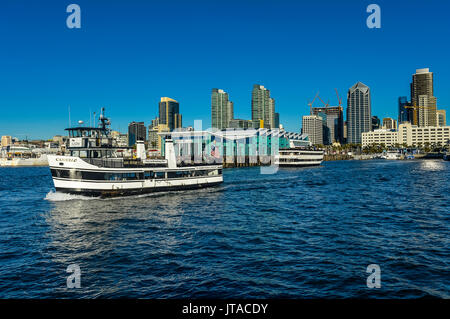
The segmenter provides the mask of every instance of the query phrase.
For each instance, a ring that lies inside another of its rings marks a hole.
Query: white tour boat
[[[102,110],[99,127],[77,127],[65,129],[69,132],[69,138],[67,149],[70,155],[48,155],[49,165],[56,191],[68,193],[106,197],[132,195],[163,191],[203,188],[217,185],[223,182],[222,165],[196,164],[189,166],[177,167],[175,152],[172,140],[167,136],[165,143],[165,159],[147,159],[143,141],[138,141],[136,147],[136,158],[122,158],[123,148],[115,147],[109,133],[110,122],[103,114]]]
[[[301,146],[295,145],[295,141],[290,140],[290,148],[284,149],[279,149],[279,154],[275,156],[275,165],[282,167],[295,167],[312,166],[316,166],[321,165],[324,155],[324,151],[320,149],[316,149],[310,146]]]

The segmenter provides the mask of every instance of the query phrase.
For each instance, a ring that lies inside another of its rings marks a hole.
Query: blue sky
[[[213,87],[225,89],[234,103],[236,118],[251,118],[251,88],[256,83],[266,86],[276,101],[276,111],[280,113],[280,121],[288,131],[300,131],[301,116],[308,113],[308,103],[319,90],[323,99],[335,105],[337,99],[334,88],[338,89],[345,107],[347,89],[359,80],[368,85],[372,92],[372,114],[381,117],[397,117],[397,98],[401,95],[409,96],[409,83],[416,68],[429,67],[434,74],[437,106],[450,112],[450,2],[443,0],[419,1],[351,1],[269,1],[265,0],[199,1],[97,1],[93,0],[45,1],[2,0],[0,4],[0,135],[11,135],[21,138],[48,138],[61,133],[68,125],[68,105],[71,109],[71,119],[89,121],[89,113],[105,106],[114,128],[125,132],[130,121],[143,121],[148,125],[157,114],[157,106],[161,96],[168,96],[179,101],[184,125],[193,125],[194,119],[202,119],[205,128],[210,127],[210,94]],[[366,25],[366,6],[375,2],[381,6],[381,29],[369,29]],[[66,24],[66,6],[76,2],[81,8],[81,29],[67,29]]]

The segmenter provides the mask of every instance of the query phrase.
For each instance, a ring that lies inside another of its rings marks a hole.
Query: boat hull
[[[308,167],[321,166],[321,163],[323,162],[313,162],[315,163],[303,164],[305,163],[301,163],[287,164],[285,163],[281,164],[280,162],[279,167],[296,167],[294,168],[301,167]]]
[[[56,192],[78,195],[93,197],[99,197],[103,198],[141,195],[153,193],[173,191],[192,190],[200,189],[219,186],[223,182],[222,181],[218,182],[213,182],[205,184],[197,184],[178,186],[152,187],[154,188],[128,189],[124,189],[104,190],[94,189],[72,188],[67,188],[55,187]]]

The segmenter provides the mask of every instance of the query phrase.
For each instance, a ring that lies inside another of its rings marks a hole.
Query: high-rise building
[[[399,124],[403,122],[412,122],[412,117],[410,116],[411,112],[410,113],[411,108],[409,108],[410,104],[408,101],[406,96],[402,96],[398,98],[398,122]]]
[[[159,124],[164,124],[168,126],[171,132],[172,131],[177,128],[182,128],[182,116],[179,110],[179,104],[176,100],[166,97],[161,97],[161,100],[159,104]]]
[[[343,137],[344,143],[347,143],[348,135],[348,125],[347,121],[344,121]]]
[[[152,120],[150,126],[149,124],[149,129],[155,127],[161,123],[159,123],[159,119],[157,116],[156,118]]]
[[[261,120],[264,121],[264,128],[270,129],[275,127],[275,100],[270,97],[270,91],[262,85],[255,84],[252,91],[252,120],[255,121]]]
[[[417,69],[415,74],[412,75],[411,92],[411,102],[414,110],[413,119],[413,124],[419,126],[436,126],[436,107],[437,101],[433,94],[433,73],[429,71],[429,68],[424,68],[422,69]]]
[[[348,132],[347,131],[348,138],[346,142],[360,144],[361,142],[361,133],[371,131],[372,118],[371,117],[371,100],[369,87],[359,81],[349,89],[347,96],[347,112]]]
[[[146,141],[146,128],[144,124],[144,122],[134,122],[134,121],[129,124],[128,129],[128,146],[132,146],[136,144],[136,141]]]
[[[390,130],[393,129],[397,129],[397,121],[395,119],[389,118],[383,118],[383,128],[386,129]]]
[[[274,128],[280,128],[280,117],[279,113],[275,112],[274,115],[274,119],[275,125],[274,123]]]
[[[229,123],[229,128],[240,129],[248,129],[250,128],[255,129],[259,129],[260,127],[260,122],[258,121],[247,120],[241,119],[232,119]]]
[[[323,144],[323,122],[324,122],[323,118],[317,115],[311,115],[307,116],[303,116],[302,121],[302,134],[307,134],[309,138],[309,140],[313,145],[322,144]]]
[[[376,116],[372,116],[371,119],[372,127],[372,131],[378,129],[380,129],[381,125],[380,119]]]
[[[149,128],[149,143],[148,143],[150,151],[155,151],[155,150],[160,154],[161,154],[162,148],[162,138],[158,133],[166,132],[170,132],[170,131],[169,127],[165,124],[158,124]]]
[[[437,110],[437,116],[436,120],[437,126],[446,126],[446,111],[444,110]]]
[[[317,116],[320,112],[326,114],[326,128],[325,132],[327,137],[324,141],[325,144],[331,144],[335,142],[343,143],[344,139],[344,129],[343,110],[342,106],[333,106],[329,107],[312,107],[312,114]]]
[[[229,95],[225,91],[221,89],[213,88],[211,96],[211,119],[212,127],[221,130],[229,127],[229,122],[234,118],[233,111],[233,102],[229,100]]]

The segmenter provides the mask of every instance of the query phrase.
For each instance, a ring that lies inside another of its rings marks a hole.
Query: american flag
[[[211,152],[211,156],[215,158],[219,158],[220,156],[219,149],[214,145],[212,145]]]

